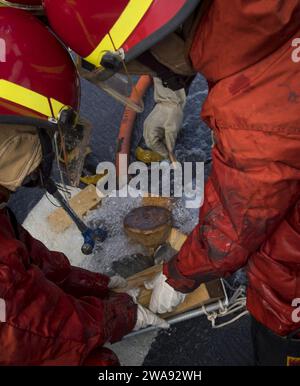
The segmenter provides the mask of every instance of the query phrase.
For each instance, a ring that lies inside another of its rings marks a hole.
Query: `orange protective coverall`
[[[200,212],[199,224],[194,230],[179,253],[164,269],[170,285],[183,292],[189,292],[201,283],[217,277],[229,275],[246,265],[249,279],[248,296],[248,309],[257,320],[279,335],[285,335],[298,329],[300,325],[293,320],[293,300],[300,297],[300,67],[300,0],[233,0],[229,2],[222,0],[214,0],[208,12],[202,20],[195,35],[191,55],[194,67],[208,79],[210,91],[202,112],[202,117],[213,131],[216,142],[213,152],[213,169],[205,190],[205,200]]]

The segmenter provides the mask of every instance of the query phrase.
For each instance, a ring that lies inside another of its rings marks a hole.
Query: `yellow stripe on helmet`
[[[16,84],[0,78],[0,98],[4,99],[13,103],[21,105],[36,112],[41,114],[49,118],[53,118],[57,119],[59,117],[59,113],[64,109],[69,107],[52,98],[48,98],[38,93]]]
[[[93,52],[85,58],[86,61],[98,67],[99,67],[103,55],[108,51],[115,51],[115,49],[121,48],[124,43],[135,29],[148,10],[152,4],[154,0],[130,0],[128,4],[119,18],[110,31],[103,39]]]

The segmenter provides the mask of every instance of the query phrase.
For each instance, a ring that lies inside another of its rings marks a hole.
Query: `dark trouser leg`
[[[300,330],[287,337],[282,337],[273,333],[273,332],[252,318],[252,336],[254,348],[255,364],[259,366],[289,366],[296,365],[300,366],[300,336],[299,338]]]

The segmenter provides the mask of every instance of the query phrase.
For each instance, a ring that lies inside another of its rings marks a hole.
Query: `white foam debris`
[[[57,233],[52,230],[47,219],[50,213],[56,209],[45,195],[40,201],[32,210],[24,221],[23,225],[33,236],[41,241],[51,250],[63,252],[69,259],[73,265],[80,266],[96,272],[109,273],[113,261],[120,260],[128,256],[135,254],[147,255],[147,250],[142,246],[132,242],[128,239],[123,230],[123,219],[132,209],[141,205],[141,197],[135,198],[128,197],[126,198],[113,197],[103,198],[101,206],[98,208],[89,212],[85,217],[84,221],[94,229],[97,227],[105,227],[108,231],[109,236],[104,243],[97,245],[92,255],[86,256],[81,253],[81,249],[83,238],[74,223],[67,230],[62,233]],[[198,219],[198,209],[186,209],[184,199],[180,199],[175,202],[173,211],[174,225],[185,233],[189,233],[197,223]],[[71,189],[72,195],[77,193],[79,189]],[[55,201],[52,197],[51,201]]]
[[[173,207],[172,213],[173,215],[173,223],[174,227],[180,229],[182,233],[188,234],[192,231],[197,224],[198,223],[199,215],[199,208],[187,208],[185,198],[181,198],[176,201]]]
[[[113,261],[135,253],[146,253],[143,247],[133,243],[127,238],[123,231],[123,217],[132,209],[140,205],[141,199],[121,198],[104,198],[100,207],[87,214],[84,220],[87,224],[94,228],[97,226],[106,227],[110,235],[103,244],[97,245],[92,255],[86,256],[81,253],[81,247],[83,243],[83,238],[74,223],[63,233],[57,233],[51,229],[47,218],[56,208],[49,200],[46,194],[32,210],[24,221],[23,226],[30,232],[32,236],[40,240],[51,250],[63,252],[69,259],[73,265],[84,267],[97,272],[108,272]],[[72,195],[76,194],[77,189],[71,189]],[[51,196],[51,202],[55,201]]]
[[[92,258],[85,258],[84,267],[90,270],[95,271],[109,272],[113,261],[120,260],[130,255],[137,254],[147,255],[147,251],[144,247],[129,240],[125,234],[123,228],[123,221],[125,216],[133,209],[141,205],[141,197],[137,198],[133,198],[129,197],[125,198],[111,197],[107,197],[102,200],[102,205],[97,209],[92,211],[86,216],[86,220],[90,226],[94,228],[98,226],[105,227],[107,230],[109,235],[105,242],[96,247],[95,253]]]

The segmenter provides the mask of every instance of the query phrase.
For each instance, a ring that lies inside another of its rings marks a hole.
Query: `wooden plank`
[[[200,307],[205,304],[213,302],[224,297],[222,286],[220,283],[220,280],[216,280],[207,284],[208,285],[203,284],[193,292],[187,295],[185,301],[176,308],[173,312],[166,314],[162,315],[163,318],[168,318]],[[138,298],[138,302],[143,306],[148,307],[150,302],[152,291],[145,289],[144,285],[145,281],[153,279],[157,273],[161,272],[161,265],[156,265],[130,277],[128,280],[128,285],[126,289],[122,288],[114,290],[117,292],[125,292],[131,289],[140,288],[140,293]]]
[[[134,275],[127,279],[128,285],[125,291],[128,290],[139,287],[144,287],[144,282],[150,280],[155,277],[155,275],[161,271],[162,267],[161,265],[155,265],[145,270]],[[119,291],[120,292],[124,292],[124,288]]]
[[[89,185],[77,194],[69,200],[69,204],[79,217],[81,218],[90,210],[94,209],[99,205],[101,201],[101,197],[98,196],[95,185]],[[66,212],[62,208],[58,208],[53,212],[49,215],[47,219],[50,225],[51,229],[57,233],[64,232],[73,222]]]
[[[178,306],[175,310],[170,313],[160,315],[164,318],[168,318],[200,307],[212,301],[209,295],[205,285],[203,284],[197,289],[193,292],[187,295],[184,302]],[[138,298],[138,302],[145,307],[149,307],[152,291],[142,288],[140,294]]]
[[[173,227],[167,241],[172,248],[173,249],[176,251],[179,251],[186,240],[187,239],[187,235],[184,234],[177,229]]]

